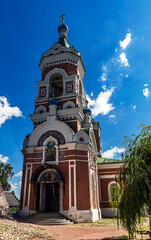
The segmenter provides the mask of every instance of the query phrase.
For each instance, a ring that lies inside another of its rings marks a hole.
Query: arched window
[[[115,193],[114,188],[116,188],[117,184],[115,181],[113,181],[109,183],[108,186],[108,201],[111,201],[112,196],[111,198],[111,196],[113,193],[114,191]]]
[[[56,73],[52,75],[50,79],[51,85],[51,97],[53,97],[53,93],[55,97],[60,96],[62,95],[63,91],[63,78],[61,74],[60,73]]]
[[[43,143],[43,161],[42,161],[44,165],[45,162],[49,164],[58,164],[58,143],[57,139],[51,136],[47,138],[46,139]]]
[[[56,161],[56,153],[55,142],[54,141],[50,141],[47,143],[46,154],[46,161]]]

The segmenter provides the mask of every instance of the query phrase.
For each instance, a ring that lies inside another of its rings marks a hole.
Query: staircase
[[[26,219],[26,222],[39,225],[64,225],[73,224],[73,222],[66,217],[59,213],[55,212],[39,212],[30,216]]]

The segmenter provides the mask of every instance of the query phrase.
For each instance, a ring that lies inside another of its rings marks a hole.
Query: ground
[[[116,219],[103,219],[100,221],[93,223],[79,224],[69,225],[59,226],[61,225],[49,226],[38,226],[21,222],[20,223],[15,221],[9,220],[0,219],[0,240],[8,240],[12,239],[17,240],[28,240],[26,239],[35,240],[118,240],[125,239],[125,235],[127,235],[127,232],[120,226],[118,230],[117,225]],[[138,236],[137,239],[141,239],[141,236]],[[147,236],[142,239],[146,239]]]
[[[10,220],[0,219],[0,240],[24,240],[28,239],[37,240],[50,240],[54,239],[53,236],[43,229],[39,227],[33,226],[28,225],[30,224],[20,223]]]

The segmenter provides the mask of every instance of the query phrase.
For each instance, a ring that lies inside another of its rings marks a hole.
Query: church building
[[[64,15],[62,15],[62,24],[58,26],[59,40],[49,50],[42,54],[39,66],[41,70],[41,81],[37,81],[37,96],[35,102],[35,106],[34,113],[29,116],[33,124],[33,131],[25,137],[22,152],[24,157],[20,205],[21,215],[30,215],[40,211],[43,212],[58,212],[66,216],[70,219],[76,222],[96,221],[103,216],[112,216],[113,214],[109,199],[109,189],[112,184],[115,184],[115,177],[122,163],[119,161],[101,158],[101,146],[100,137],[101,129],[99,123],[92,118],[91,111],[88,107],[83,84],[83,77],[85,73],[85,68],[82,60],[81,53],[67,42],[68,27],[64,22]]]

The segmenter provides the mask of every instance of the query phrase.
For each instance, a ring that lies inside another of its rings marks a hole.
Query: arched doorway
[[[36,209],[37,211],[50,212],[61,212],[62,208],[63,190],[62,191],[63,185],[63,181],[61,176],[59,172],[58,172],[54,169],[49,169],[46,169],[40,173],[37,179],[37,183],[36,200]]]

